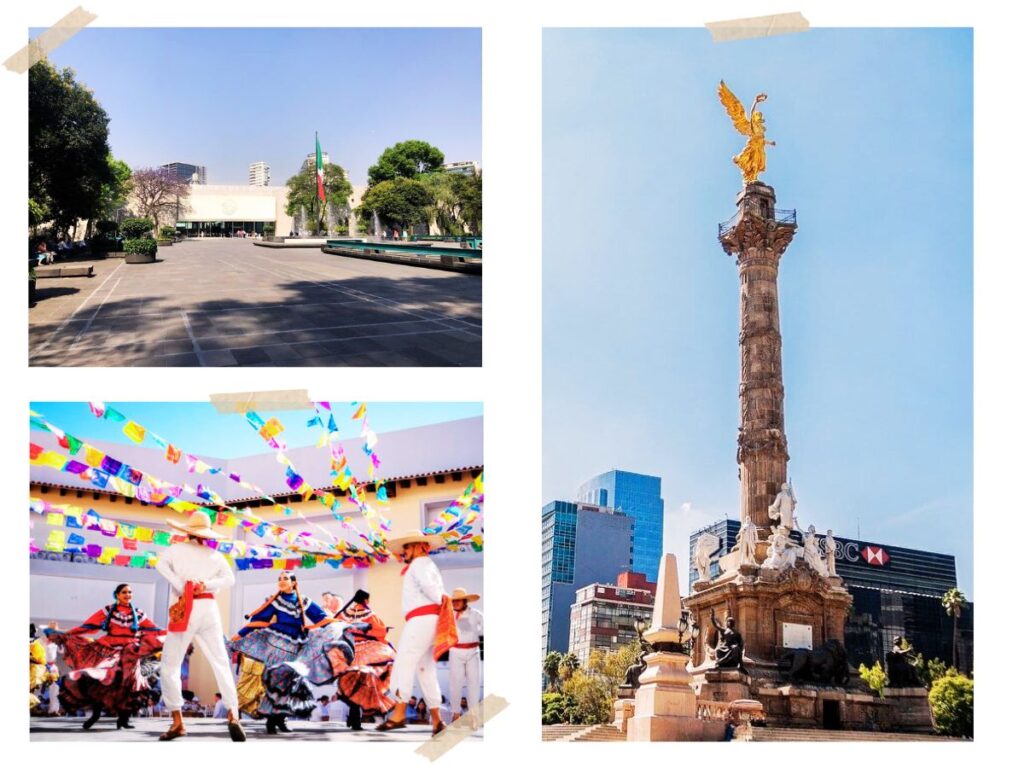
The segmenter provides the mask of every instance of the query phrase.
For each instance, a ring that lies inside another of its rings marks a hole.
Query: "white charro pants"
[[[399,641],[391,677],[391,690],[400,702],[407,702],[412,692],[412,685],[415,677],[429,710],[440,707],[441,695],[433,651],[438,615],[428,615],[415,617],[406,622]]]
[[[53,714],[58,714],[60,709],[59,696],[59,686],[57,682],[52,682],[48,688],[48,713]]]
[[[453,712],[457,712],[462,694],[463,685],[466,684],[466,699],[470,709],[480,701],[480,690],[481,663],[479,647],[467,649],[452,648],[449,652],[449,671],[450,699]]]
[[[160,664],[160,673],[163,701],[169,711],[180,711],[183,704],[181,676],[181,665],[188,647],[194,640],[211,666],[224,706],[238,716],[238,702],[236,686],[225,644],[218,606],[215,599],[194,600],[186,632],[167,632]]]

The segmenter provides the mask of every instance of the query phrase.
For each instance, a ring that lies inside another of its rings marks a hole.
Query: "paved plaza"
[[[36,305],[29,310],[29,359],[33,366],[326,366],[479,366],[481,362],[481,278],[477,276],[324,254],[317,249],[264,249],[240,238],[186,241],[159,250],[156,264],[128,264],[118,258],[81,262],[95,265],[95,277],[39,279]]]
[[[114,717],[104,717],[88,731],[82,729],[83,718],[57,717],[30,717],[30,741],[88,742],[92,743],[132,741],[136,742],[157,741],[158,736],[170,727],[170,717],[132,718],[132,730],[116,730]],[[372,725],[366,724],[363,731],[352,731],[342,723],[287,720],[292,733],[268,735],[262,721],[245,719],[243,725],[248,741],[290,742],[295,741],[336,741],[397,743],[402,742],[420,743],[431,739],[430,725],[409,725],[405,728],[385,733],[377,732]],[[225,720],[210,718],[185,718],[188,735],[177,740],[177,743],[194,742],[210,743],[230,742]],[[483,729],[465,735],[467,739],[477,741],[483,739]]]

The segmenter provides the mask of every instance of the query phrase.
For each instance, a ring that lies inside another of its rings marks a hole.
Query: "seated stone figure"
[[[714,649],[715,669],[737,668],[746,674],[746,670],[743,666],[743,651],[744,645],[741,633],[735,629],[735,618],[728,616],[724,627],[719,624],[712,610],[711,617],[711,622],[717,633],[717,643]]]
[[[912,647],[903,648],[903,640],[902,636],[895,636],[892,651],[886,654],[886,668],[890,687],[916,687],[921,685],[912,662],[916,659]]]

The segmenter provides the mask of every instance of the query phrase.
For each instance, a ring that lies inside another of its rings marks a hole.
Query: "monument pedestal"
[[[750,677],[737,669],[709,669],[694,675],[695,687],[701,700],[705,700],[729,703],[740,700],[746,700],[750,698]]]
[[[648,667],[640,678],[640,686],[636,693],[635,713],[628,723],[627,737],[629,741],[675,741],[699,738],[700,722],[696,718],[696,693],[691,684],[693,678],[686,668],[689,659],[686,654],[656,651],[644,657]]]
[[[928,700],[928,691],[923,687],[908,687],[904,688],[887,688],[883,690],[884,698],[893,704],[893,716],[894,724],[902,731],[929,733],[934,733],[931,710]]]
[[[631,698],[618,698],[613,704],[614,716],[613,724],[622,732],[626,733],[628,728],[628,724],[635,714],[635,699]]]

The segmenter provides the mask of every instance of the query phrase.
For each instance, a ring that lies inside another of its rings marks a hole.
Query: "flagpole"
[[[314,220],[317,225],[315,235],[319,235],[319,213],[317,209],[318,189],[315,180],[312,190],[312,206],[311,210],[314,216]],[[312,165],[314,180],[317,178],[318,171],[316,167],[316,150],[314,153],[314,161]],[[319,146],[318,139],[318,131],[315,131],[315,137],[316,141],[315,148]]]

